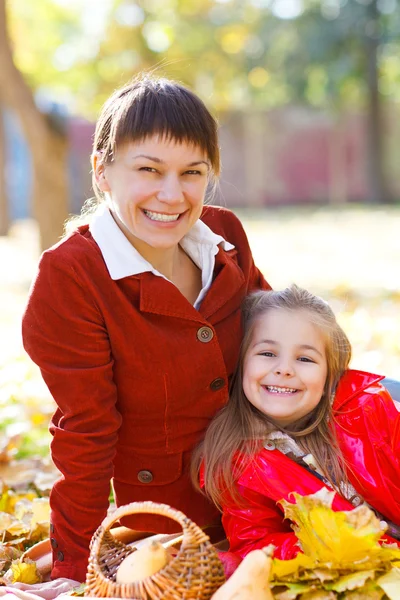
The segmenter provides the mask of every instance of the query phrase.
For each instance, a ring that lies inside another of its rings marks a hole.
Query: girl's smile
[[[244,360],[243,381],[244,393],[250,403],[282,426],[289,425],[311,412],[318,404],[323,394],[327,373],[327,364],[324,334],[311,322],[310,315],[304,310],[270,309],[256,321],[252,339]]]

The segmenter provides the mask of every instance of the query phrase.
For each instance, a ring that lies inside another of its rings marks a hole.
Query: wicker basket
[[[167,505],[148,502],[136,502],[120,507],[111,515],[106,517],[95,533],[91,541],[89,563],[84,596],[123,598],[129,598],[137,600],[184,600],[188,599],[209,600],[213,594],[225,581],[223,566],[209,538],[200,528],[181,512],[174,509]],[[165,516],[177,521],[183,529],[182,543],[178,552],[165,567],[153,575],[131,584],[116,584],[116,573],[119,566],[127,556],[136,550],[114,539],[109,529],[116,521],[125,516],[139,513],[147,513]]]

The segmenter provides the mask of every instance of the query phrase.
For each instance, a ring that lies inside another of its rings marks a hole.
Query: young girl
[[[327,303],[320,298],[293,285],[282,291],[260,291],[248,297],[244,309],[244,336],[239,364],[233,379],[229,402],[214,419],[195,458],[194,471],[202,459],[202,485],[207,494],[222,511],[222,520],[232,552],[240,559],[252,550],[273,543],[276,547],[275,556],[282,559],[292,559],[300,550],[296,537],[278,502],[283,499],[293,501],[290,493],[313,494],[323,487],[333,488],[337,492],[332,509],[347,511],[365,501],[388,525],[387,532],[400,539],[400,417],[389,394],[379,382],[384,377],[348,369],[351,353],[350,344]]]

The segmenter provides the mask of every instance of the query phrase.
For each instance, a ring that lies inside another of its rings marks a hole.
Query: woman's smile
[[[143,213],[152,221],[160,222],[165,223],[172,223],[177,221],[184,213],[169,214],[158,212],[151,211],[149,210],[143,209]]]

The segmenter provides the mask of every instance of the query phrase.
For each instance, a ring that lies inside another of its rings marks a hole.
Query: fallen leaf
[[[27,584],[34,584],[40,582],[41,578],[37,570],[35,562],[26,559],[25,563],[20,560],[13,561],[11,565],[11,571],[12,575],[11,579],[11,583],[21,582]]]
[[[353,590],[360,587],[364,586],[368,579],[373,579],[375,575],[375,571],[372,570],[368,571],[361,571],[340,577],[338,580],[333,583],[330,583],[325,586],[327,589],[339,592],[344,592],[348,590]]]
[[[381,587],[390,600],[400,600],[400,569],[396,567],[384,575],[379,578],[376,583]]]

